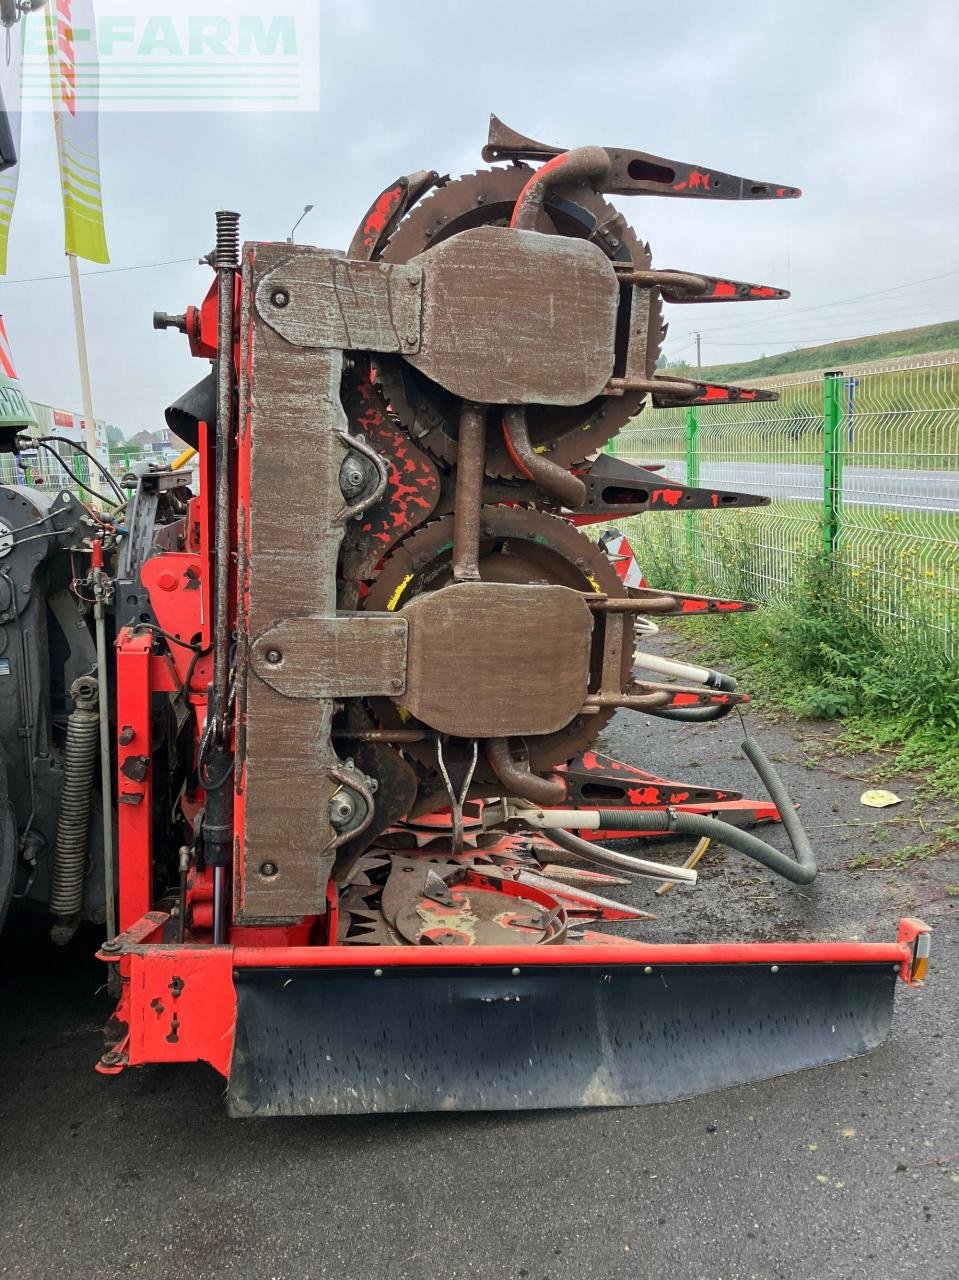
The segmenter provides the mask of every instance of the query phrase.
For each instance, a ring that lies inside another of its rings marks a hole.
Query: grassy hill
[[[905,356],[930,354],[959,347],[959,320],[910,329],[895,331],[816,346],[802,348],[745,362],[709,366],[703,368],[703,374],[718,381],[738,381],[771,377],[794,372],[842,367],[847,364]],[[683,372],[691,368],[687,365],[670,369],[670,372]]]

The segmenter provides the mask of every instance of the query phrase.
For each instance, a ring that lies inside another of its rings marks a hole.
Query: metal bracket
[[[257,676],[281,695],[299,699],[334,699],[365,696],[397,696],[406,690],[407,620],[396,615],[357,612],[330,617],[310,616],[284,619],[258,636],[250,645],[250,666]]]
[[[411,354],[420,351],[423,273],[418,267],[347,259],[329,251],[302,247],[263,276],[256,289],[256,311],[269,327],[294,346]]]

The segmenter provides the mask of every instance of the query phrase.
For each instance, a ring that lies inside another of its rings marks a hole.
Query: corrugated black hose
[[[778,810],[795,856],[791,857],[761,839],[726,822],[701,815],[669,809],[645,811],[599,810],[599,829],[665,832],[709,838],[742,853],[793,883],[805,885],[811,883],[818,871],[815,855],[783,782],[758,743],[748,736],[742,744],[743,751],[754,767]],[[571,850],[573,840],[601,853],[610,852],[572,836],[568,845],[563,841],[557,841]],[[560,833],[550,832],[552,839]]]

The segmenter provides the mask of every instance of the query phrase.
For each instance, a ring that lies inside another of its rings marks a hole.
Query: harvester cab
[[[744,744],[770,800],[669,779],[597,753],[597,737],[619,709],[678,724],[719,720],[748,701],[730,675],[642,651],[643,618],[735,612],[749,605],[629,582],[583,527],[636,515],[763,505],[757,495],[688,485],[602,452],[632,417],[666,406],[773,399],[773,393],[657,374],[665,305],[783,299],[785,290],[652,265],[649,247],[605,197],[637,194],[708,200],[793,199],[799,190],[619,148],[555,148],[515,133],[493,117],[484,158],[493,166],[451,182],[428,170],[400,178],[375,198],[345,253],[286,243],[241,243],[236,213],[218,213],[213,285],[204,303],[155,323],[180,330],[214,370],[170,409],[169,422],[197,450],[198,489],[178,519],[155,524],[163,494],[181,483],[175,474],[141,477],[127,524],[136,531],[117,577],[116,716],[120,931],[101,950],[121,981],[103,1072],[143,1063],[205,1060],[228,1078],[229,1107],[235,1115],[596,1105],[661,1101],[863,1053],[887,1034],[897,977],[918,981],[928,940],[922,923],[905,921],[893,942],[652,944],[602,931],[604,922],[640,923],[649,913],[605,895],[622,877],[694,885],[697,869],[609,848],[610,843],[672,833],[719,842],[800,886],[814,879],[817,864],[791,801],[757,743]],[[793,849],[788,855],[747,828],[763,818],[781,821]]]

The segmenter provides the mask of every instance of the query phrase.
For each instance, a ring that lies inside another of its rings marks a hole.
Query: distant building
[[[29,430],[24,434],[55,435],[84,446],[86,442],[83,415],[31,400],[38,424],[35,429]],[[96,452],[103,462],[108,460],[108,451],[107,428],[112,425],[101,419],[96,419]]]
[[[141,430],[128,439],[121,447],[138,450],[141,456],[155,455],[157,460],[170,461],[181,453],[187,445],[171,432],[169,428],[165,426],[152,431]]]

